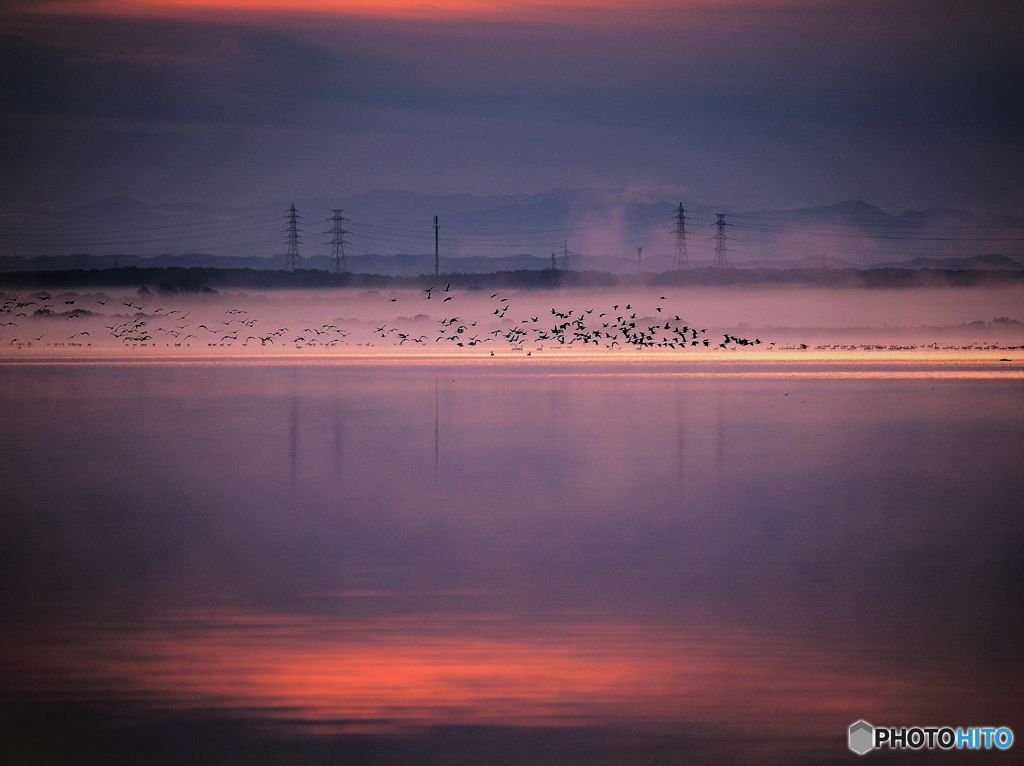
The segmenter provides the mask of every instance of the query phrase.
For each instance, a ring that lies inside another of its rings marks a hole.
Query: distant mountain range
[[[427,195],[404,191],[373,191],[343,199],[327,198],[294,200],[300,215],[302,265],[308,268],[328,268],[331,250],[328,220],[334,209],[344,210],[346,263],[350,271],[400,275],[434,271],[434,215],[439,217],[440,270],[471,272],[548,268],[554,256],[558,268],[601,270],[617,273],[670,270],[677,265],[676,210],[681,201],[685,210],[685,251],[692,266],[713,264],[717,214],[723,213],[729,266],[778,268],[896,266],[912,268],[1024,268],[1024,219],[943,209],[908,211],[895,217],[861,200],[793,210],[743,211],[726,205],[714,206],[691,200],[667,200],[626,189],[574,189],[531,195]],[[230,207],[201,204],[151,204],[127,198],[112,198],[62,212],[21,205],[0,210],[0,270],[87,268],[122,266],[209,266],[270,269],[284,268],[286,200],[263,206]]]

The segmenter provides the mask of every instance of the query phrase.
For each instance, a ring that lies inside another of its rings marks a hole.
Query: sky
[[[614,187],[751,208],[785,208],[863,198],[893,213],[936,206],[1024,215],[1024,13],[1017,2],[941,0],[685,0],[679,1],[567,0],[556,4],[510,0],[214,0],[7,0],[0,11],[0,204],[68,207],[120,195],[152,202],[264,203],[277,199],[351,195],[378,188],[435,193],[516,194],[559,188]]]

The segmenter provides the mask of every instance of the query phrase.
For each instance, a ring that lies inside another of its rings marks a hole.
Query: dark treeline
[[[893,288],[1024,284],[1024,271],[994,270],[906,269],[902,268],[846,269],[728,269],[702,268],[654,273],[623,275],[597,271],[545,270],[523,270],[486,273],[404,276],[346,273],[301,269],[295,271],[210,268],[122,268],[0,272],[0,288],[19,289],[47,288],[56,289],[144,286],[167,293],[203,293],[225,288],[266,289],[344,287],[374,288],[393,287],[416,287],[433,284],[442,280],[462,289],[506,287],[548,288],[573,287],[626,287],[776,285],[797,285],[837,288]]]

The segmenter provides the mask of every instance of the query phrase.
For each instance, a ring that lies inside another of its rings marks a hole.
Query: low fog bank
[[[818,288],[590,288],[537,290],[461,289],[443,280],[427,288],[294,290],[186,293],[160,292],[147,288],[0,294],[0,349],[51,348],[269,349],[324,347],[404,347],[430,350],[576,347],[605,348],[635,345],[639,348],[667,347],[681,352],[751,345],[767,348],[777,345],[877,344],[1010,347],[1024,345],[1024,287],[830,290]]]

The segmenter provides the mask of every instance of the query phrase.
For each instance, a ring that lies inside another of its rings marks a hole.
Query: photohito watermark
[[[937,747],[943,749],[1007,749],[1013,745],[1014,735],[1009,727],[985,727],[955,728],[947,726],[909,727],[877,727],[860,719],[850,726],[848,732],[848,747],[855,753],[863,755],[874,749],[885,747],[892,749],[933,749]]]

